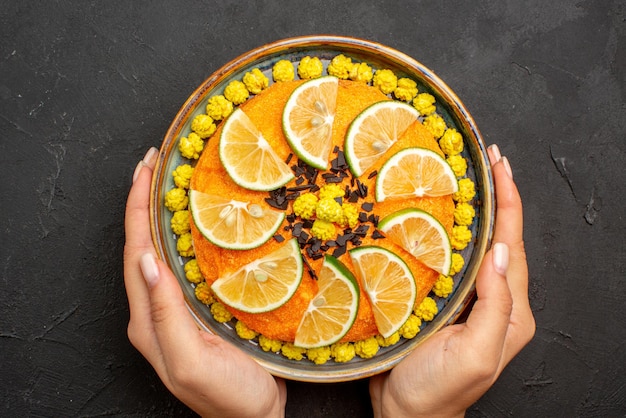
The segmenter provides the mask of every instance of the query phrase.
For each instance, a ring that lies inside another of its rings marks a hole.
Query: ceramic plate
[[[196,89],[179,111],[166,134],[160,150],[160,154],[154,174],[151,198],[151,221],[154,244],[160,257],[167,262],[178,278],[190,311],[201,328],[219,335],[251,356],[272,374],[293,380],[317,382],[340,382],[367,377],[390,369],[438,330],[455,321],[471,299],[478,267],[491,240],[494,215],[492,180],[485,147],[478,129],[468,111],[449,87],[430,70],[409,56],[380,44],[359,39],[331,36],[314,36],[287,39],[257,48],[235,59],[218,70]],[[433,321],[424,323],[420,332],[414,339],[404,340],[390,347],[381,348],[377,355],[370,359],[355,358],[347,363],[336,363],[332,360],[322,365],[316,365],[305,359],[300,361],[290,360],[280,354],[262,351],[257,342],[240,339],[234,329],[234,322],[222,324],[213,319],[208,307],[199,302],[194,295],[194,285],[186,280],[183,268],[185,261],[176,251],[176,237],[170,229],[171,213],[164,207],[163,200],[165,193],[174,187],[171,173],[178,165],[189,162],[180,155],[177,146],[179,138],[190,134],[190,123],[194,116],[204,112],[208,98],[221,93],[231,80],[241,80],[244,74],[257,67],[272,81],[271,68],[278,60],[289,60],[296,65],[305,56],[318,56],[326,67],[332,58],[339,54],[344,54],[356,62],[366,62],[374,69],[391,69],[399,77],[408,77],[417,82],[419,91],[432,93],[437,101],[437,113],[443,117],[447,125],[461,132],[465,140],[463,155],[468,161],[467,176],[476,183],[477,194],[474,200],[476,216],[472,225],[473,240],[462,253],[466,262],[463,270],[454,276],[454,291],[447,299],[436,298],[440,311]]]

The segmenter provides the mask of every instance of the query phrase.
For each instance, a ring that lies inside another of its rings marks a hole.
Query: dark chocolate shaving
[[[380,231],[376,229],[372,234],[371,237],[374,239],[381,239],[386,237]]]
[[[333,256],[337,258],[338,258],[344,254],[346,253],[346,246],[344,245],[345,246],[340,246],[336,248],[333,252]]]

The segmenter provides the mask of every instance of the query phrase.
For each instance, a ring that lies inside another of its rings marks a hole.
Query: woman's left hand
[[[182,292],[174,275],[167,265],[157,258],[151,238],[149,218],[149,201],[151,178],[158,152],[154,147],[137,166],[127,203],[125,220],[126,240],[124,251],[124,279],[130,307],[130,321],[128,327],[128,335],[131,342],[151,364],[168,389],[177,397],[202,416],[233,417],[262,416],[266,417],[283,416],[286,402],[286,389],[284,381],[274,378],[253,360],[245,354],[219,337],[200,330],[186,307]]]

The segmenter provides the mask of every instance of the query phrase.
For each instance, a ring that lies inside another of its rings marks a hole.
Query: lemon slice
[[[391,251],[375,246],[362,246],[350,250],[350,255],[355,266],[355,275],[359,277],[363,285],[363,289],[371,303],[376,325],[382,336],[386,338],[390,336],[400,328],[408,319],[413,309],[416,296],[416,285],[413,275],[404,261]]]
[[[233,200],[226,197],[211,195],[195,190],[189,190],[189,197],[190,210],[194,223],[203,236],[216,245],[222,248],[240,250],[245,250],[258,247],[271,238],[284,220],[285,213],[262,207],[260,204]]]
[[[336,108],[336,101],[338,86],[338,78],[330,76],[326,76],[304,82],[294,90],[285,105],[282,118],[283,131],[292,149],[299,158],[311,166],[323,170],[327,168],[332,145],[332,129]]]
[[[448,275],[450,271],[452,255],[451,243],[446,229],[438,220],[428,213],[422,210],[410,208],[393,213],[381,220],[378,227],[389,239],[409,252],[416,258],[430,268],[444,275]]]
[[[376,162],[402,135],[410,125],[417,120],[419,113],[415,108],[404,103],[396,101],[383,101],[371,105],[358,115],[349,126],[345,139],[344,150],[349,167],[355,176],[360,176]]]
[[[276,153],[251,120],[239,107],[228,118],[224,124],[220,138],[219,149],[219,154],[222,164],[233,181],[238,185],[249,190],[264,191],[274,190],[282,186],[294,178],[294,174],[289,167]]]
[[[376,186],[376,200],[380,202],[388,198],[403,198],[429,196],[433,197],[451,194],[458,191],[458,184],[455,173],[443,157],[429,149],[413,147],[402,150],[393,155],[382,167],[377,175]]]
[[[318,276],[319,291],[309,304],[300,323],[296,333],[294,345],[305,348],[313,348],[332,344],[340,340],[350,329],[356,318],[359,305],[359,287],[352,273],[338,260],[334,257],[326,255]]]
[[[293,238],[278,249],[270,254],[244,266],[234,273],[217,279],[210,287],[222,302],[231,307],[249,313],[258,313],[271,311],[285,304],[295,293],[300,283],[303,272],[303,263],[297,239]]]

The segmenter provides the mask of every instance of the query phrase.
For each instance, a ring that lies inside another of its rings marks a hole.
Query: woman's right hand
[[[418,347],[389,373],[373,377],[370,381],[370,391],[375,417],[411,417],[418,416],[441,417],[460,416],[491,387],[505,367],[534,336],[535,324],[528,297],[528,272],[523,240],[523,217],[521,200],[507,159],[501,156],[496,145],[489,148],[489,156],[495,180],[497,212],[492,248],[486,254],[480,267],[476,281],[477,299],[466,322],[446,327]]]

